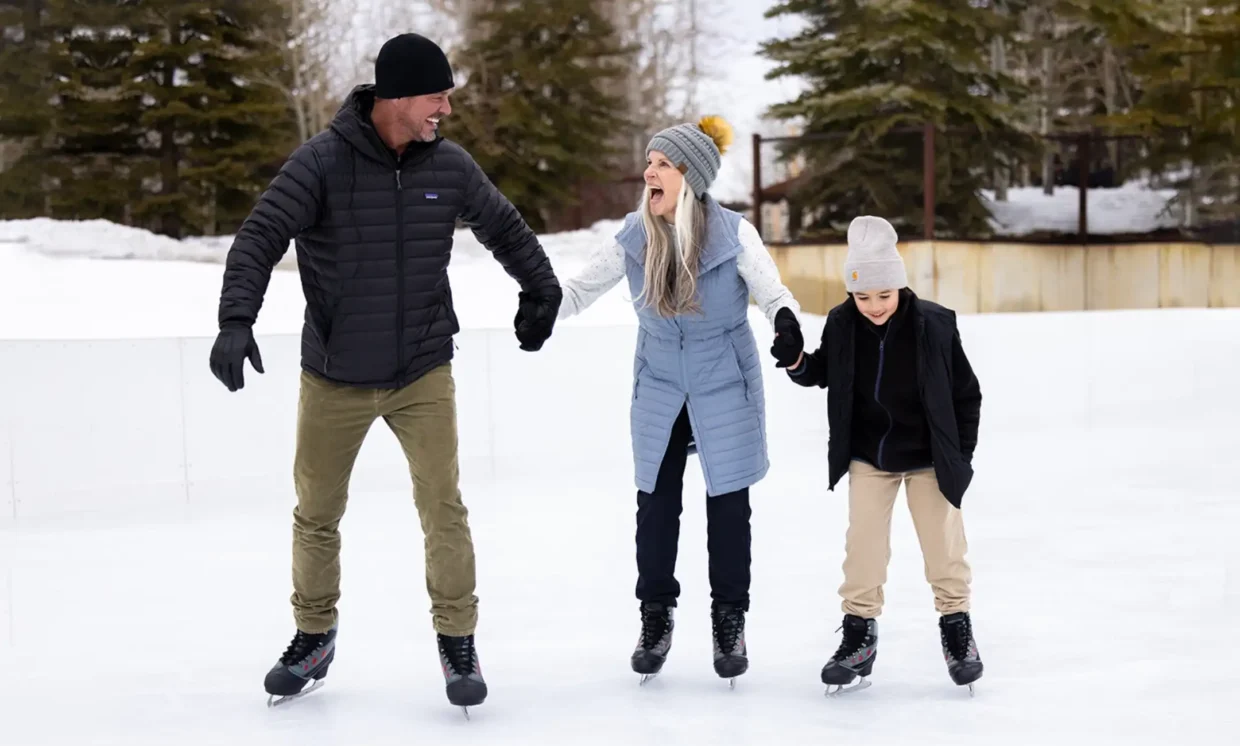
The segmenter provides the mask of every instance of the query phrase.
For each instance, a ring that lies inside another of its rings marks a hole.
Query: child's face
[[[874,325],[883,326],[897,310],[899,299],[898,290],[891,289],[862,293],[855,293],[854,298],[858,308]]]

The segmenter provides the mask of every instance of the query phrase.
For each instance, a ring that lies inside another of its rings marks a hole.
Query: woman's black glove
[[[804,347],[804,341],[799,323],[795,316],[790,309],[784,307],[777,312],[774,322],[775,337],[771,349],[771,353],[778,361],[776,367],[783,368],[794,366],[802,354]]]

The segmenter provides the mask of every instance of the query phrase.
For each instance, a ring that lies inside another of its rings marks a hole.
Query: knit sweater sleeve
[[[773,326],[776,315],[781,308],[788,308],[799,321],[801,309],[793,295],[782,282],[777,266],[764,244],[755,226],[745,219],[741,219],[738,229],[738,237],[743,249],[738,258],[738,270],[758,306]]]
[[[625,265],[624,248],[614,240],[598,246],[591,254],[586,264],[574,277],[561,280],[563,291],[563,297],[558,314],[558,319],[565,319],[582,312],[616,285],[625,275]]]

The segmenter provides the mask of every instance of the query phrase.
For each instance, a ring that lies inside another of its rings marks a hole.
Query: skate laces
[[[440,651],[448,665],[454,673],[464,676],[474,672],[476,657],[472,636],[454,637],[439,635],[439,643]]]
[[[667,633],[670,621],[667,609],[648,608],[644,606],[641,608],[642,628],[641,643],[642,647],[647,649],[655,647]]]
[[[969,644],[971,637],[971,625],[968,616],[949,622],[945,621],[941,623],[941,638],[943,645],[954,660],[962,661],[969,656]]]
[[[302,659],[317,646],[323,635],[317,634],[311,634],[298,630],[280,660],[283,665],[291,665]]]
[[[868,632],[868,625],[863,621],[859,623],[851,623],[846,621],[837,631],[843,630],[842,640],[835,654],[835,659],[844,659],[856,653],[865,643]]]
[[[741,610],[733,608],[718,610],[713,614],[713,630],[717,646],[724,653],[731,653],[736,647],[743,628],[744,617]]]

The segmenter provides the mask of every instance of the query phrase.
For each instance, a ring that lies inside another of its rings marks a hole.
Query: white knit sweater
[[[738,228],[738,237],[743,249],[737,260],[738,271],[758,306],[773,326],[775,315],[780,309],[787,306],[800,321],[801,310],[795,298],[782,282],[776,265],[766,248],[756,228],[747,220],[741,218]],[[611,240],[592,252],[587,264],[574,278],[561,280],[564,295],[557,318],[568,318],[583,311],[617,284],[625,277],[625,251],[618,241]]]

